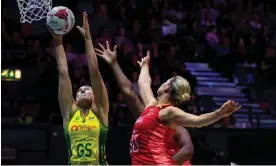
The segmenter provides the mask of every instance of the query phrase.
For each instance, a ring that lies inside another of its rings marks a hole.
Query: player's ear
[[[167,85],[166,86],[164,90],[165,93],[169,93],[171,90],[171,85],[169,84]]]

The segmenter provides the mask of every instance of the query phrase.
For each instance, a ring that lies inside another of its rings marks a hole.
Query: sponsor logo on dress
[[[83,125],[77,125],[79,126],[75,125],[71,127],[71,131],[74,131],[72,132],[77,131],[91,131],[96,129],[97,128],[96,125],[91,126]]]
[[[71,127],[71,131],[78,131],[78,126],[74,125]]]

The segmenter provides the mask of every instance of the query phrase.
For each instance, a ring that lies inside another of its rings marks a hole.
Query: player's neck
[[[88,115],[89,111],[89,109],[81,109],[80,107],[81,112],[81,116],[84,118]]]
[[[169,102],[169,98],[168,95],[164,94],[162,95],[157,98],[158,102],[157,105],[159,105],[172,104]]]

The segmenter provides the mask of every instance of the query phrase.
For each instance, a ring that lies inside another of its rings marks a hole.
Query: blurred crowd
[[[105,0],[87,1],[80,1],[75,6],[75,1],[71,0],[62,5],[70,8],[76,15],[80,15],[82,11],[87,10],[90,20],[101,20],[105,21],[116,20],[123,22],[122,26],[116,27],[116,32],[111,34],[109,28],[104,26],[99,28],[96,33],[92,33],[95,46],[99,43],[105,44],[107,40],[112,46],[118,45],[118,60],[121,67],[132,83],[134,91],[139,95],[139,89],[137,83],[139,72],[139,68],[136,62],[144,56],[149,49],[151,53],[151,65],[152,88],[155,93],[162,82],[172,76],[179,75],[187,79],[193,88],[191,103],[182,106],[195,114],[199,114],[196,95],[194,89],[196,85],[196,80],[186,68],[184,62],[207,62],[218,71],[223,73],[232,80],[237,64],[255,66],[264,80],[276,84],[276,60],[275,56],[276,40],[276,20],[275,9],[269,2],[245,0],[148,0],[140,1],[131,0],[109,1]],[[54,45],[48,32],[37,36],[31,36],[32,26],[27,24],[21,24],[10,19],[8,13],[13,11],[3,5],[2,10],[2,24],[1,28],[2,40],[2,68],[13,66],[18,66],[22,68],[35,68],[41,70],[39,79],[31,88],[26,84],[19,93],[23,94],[24,98],[16,99],[2,85],[2,115],[10,115],[17,116],[17,123],[29,123],[47,121],[50,115],[52,121],[60,114],[57,99],[57,89],[58,83],[54,49]],[[89,84],[88,66],[82,39],[74,28],[70,33],[64,36],[64,43],[74,95],[80,86]],[[135,120],[130,113],[122,95],[119,91],[109,66],[99,59],[100,70],[109,93],[110,101],[110,126],[127,125],[133,124]],[[10,59],[8,54],[15,53],[19,55],[24,54],[24,58]],[[224,120],[225,126],[232,126],[231,121]],[[89,22],[93,27],[93,21]]]

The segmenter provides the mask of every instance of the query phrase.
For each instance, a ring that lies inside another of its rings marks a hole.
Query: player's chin
[[[92,105],[92,100],[90,99],[80,99],[77,103],[80,108],[83,109],[90,109]]]

